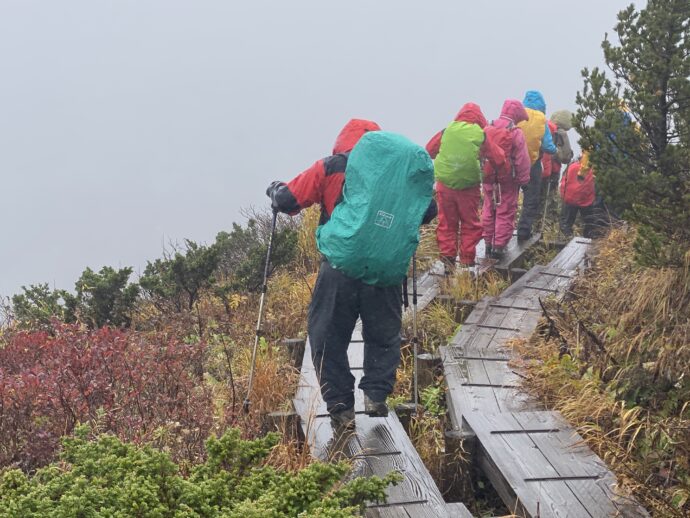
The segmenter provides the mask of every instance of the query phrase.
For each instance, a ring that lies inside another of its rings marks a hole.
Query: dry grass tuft
[[[505,279],[496,271],[491,270],[486,272],[478,278],[475,278],[466,272],[459,271],[458,273],[443,280],[441,287],[443,293],[449,295],[457,300],[464,300],[477,301],[486,296],[496,296],[509,286],[509,282]]]
[[[321,256],[316,245],[316,232],[321,214],[319,206],[315,205],[301,212],[301,224],[299,228],[297,245],[298,249],[298,262],[306,272],[317,272],[321,260]]]

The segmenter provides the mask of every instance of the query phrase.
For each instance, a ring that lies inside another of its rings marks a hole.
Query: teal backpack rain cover
[[[348,276],[373,286],[392,286],[402,282],[407,272],[410,260],[419,242],[419,227],[432,198],[434,175],[433,162],[425,150],[401,135],[388,132],[376,131],[365,134],[350,153],[346,169],[342,201],[335,207],[328,222],[318,228],[316,234],[318,248],[332,266]]]

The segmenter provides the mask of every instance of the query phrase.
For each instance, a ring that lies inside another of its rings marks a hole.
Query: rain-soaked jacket
[[[500,128],[514,128],[510,130],[512,142],[509,158],[515,175],[509,175],[507,181],[498,183],[487,181],[483,184],[484,190],[484,199],[481,219],[483,230],[483,237],[486,243],[492,246],[501,248],[506,246],[513,234],[515,218],[518,205],[519,186],[529,183],[531,164],[523,132],[516,124],[526,120],[528,116],[521,102],[509,99],[504,102],[500,117],[492,122],[493,126]]]
[[[592,168],[587,166],[587,161],[581,161],[571,164],[567,171],[562,177],[560,187],[560,193],[561,197],[566,204],[581,207],[587,207],[592,205],[595,200],[595,179]]]
[[[528,114],[529,120],[518,125],[523,129],[532,165],[536,163],[541,152],[552,154],[557,151],[547,124],[545,113],[546,109],[546,105],[543,97],[541,93],[535,90],[531,90],[526,92],[523,104]]]
[[[487,122],[479,106],[474,103],[466,103],[446,129],[438,132],[425,147],[434,160],[435,178],[445,186],[456,190],[469,188],[480,184],[482,176],[481,167],[481,161],[487,160],[499,167],[505,160],[503,153],[486,135],[484,131]]]
[[[293,215],[314,204],[319,203],[321,207],[320,225],[328,221],[333,210],[341,199],[347,163],[350,152],[364,134],[370,131],[377,131],[381,129],[379,125],[373,121],[361,119],[352,119],[343,127],[335,141],[332,155],[319,160],[288,183],[277,181],[272,182],[265,193],[271,198],[272,206],[275,210]],[[437,212],[436,204],[433,200],[422,223],[427,223],[435,217]]]
[[[492,125],[499,128],[515,128],[511,130],[512,142],[512,147],[508,157],[513,169],[513,173],[514,184],[523,185],[529,182],[530,174],[530,160],[523,133],[519,128],[518,124],[527,120],[528,114],[520,101],[509,99],[504,102],[501,113],[499,118],[493,121]]]

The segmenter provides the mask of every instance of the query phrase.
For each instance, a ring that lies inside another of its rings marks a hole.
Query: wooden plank
[[[424,501],[440,506],[444,504],[442,496],[417,452],[412,445],[396,415],[392,412],[387,418],[371,418],[367,416],[357,416],[356,423],[356,433],[360,446],[358,457],[367,467],[367,476],[375,475],[384,476],[393,470],[398,471],[404,476],[403,482],[387,490],[388,504],[405,502]]]
[[[627,516],[646,516],[646,511],[631,499],[623,497],[615,493],[616,478],[606,465],[586,444],[575,430],[558,412],[531,412],[523,414],[514,414],[516,419],[524,429],[539,427],[552,427],[558,429],[557,433],[539,434],[529,434],[530,438],[562,477],[571,477],[573,480],[566,480],[566,485],[572,490],[576,497],[593,516],[614,516],[624,510]],[[591,479],[574,480],[584,475]]]
[[[505,249],[504,257],[499,262],[494,265],[495,270],[506,271],[513,266],[518,266],[524,255],[530,247],[537,243],[541,238],[540,234],[536,232],[530,239],[520,242],[515,234],[511,239]]]
[[[472,518],[472,514],[470,512],[463,503],[451,503],[446,505],[450,516],[460,518]]]
[[[559,474],[534,444],[529,434],[491,434],[496,430],[522,430],[521,424],[515,419],[515,413],[489,414],[476,412],[463,416],[471,429],[476,435],[480,446],[480,464],[508,507],[522,509],[528,517],[592,516],[563,480],[558,480]],[[548,478],[548,482],[528,482]]]
[[[549,266],[571,270],[576,270],[583,267],[586,257],[587,250],[591,244],[591,240],[583,238],[573,238],[559,253],[551,262]]]

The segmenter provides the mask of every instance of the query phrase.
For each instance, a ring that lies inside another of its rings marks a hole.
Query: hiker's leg
[[[523,189],[524,194],[522,211],[518,226],[518,239],[528,239],[532,234],[532,226],[539,213],[540,194],[541,184],[541,173],[542,175],[541,161],[537,161],[532,167],[530,171],[530,181]]]
[[[363,285],[360,291],[360,298],[361,316],[363,327],[364,349],[364,375],[360,381],[359,386],[371,400],[378,402],[385,401],[386,397],[392,392],[396,377],[396,371],[400,361],[401,323],[400,286],[380,287]]]
[[[517,211],[519,187],[514,184],[502,186],[502,203],[497,207],[496,222],[495,246],[501,248],[505,247],[512,237],[515,223],[515,216]]]
[[[573,205],[568,204],[564,202],[561,214],[560,223],[560,229],[564,236],[568,238],[572,236],[573,232],[573,227],[578,211],[578,207]]]
[[[479,214],[481,201],[481,187],[478,183],[476,186],[464,189],[458,191],[458,207],[460,214],[460,262],[465,265],[471,265],[475,263],[476,247],[482,236],[482,228]]]
[[[322,261],[308,313],[308,332],[313,362],[321,387],[322,396],[330,413],[352,407],[354,403],[354,378],[350,371],[347,353],[353,330],[357,320],[359,311],[358,302],[358,288],[359,282],[332,268],[327,261]]]
[[[580,208],[580,213],[582,217],[583,221],[583,237],[588,238],[594,237],[595,221],[595,211],[593,205],[588,206]]]
[[[438,224],[436,232],[438,245],[441,256],[455,259],[457,255],[457,244],[459,220],[460,215],[458,209],[455,196],[458,191],[449,188],[437,181],[436,186],[438,213]]]
[[[487,248],[493,245],[496,222],[493,197],[494,187],[491,185],[484,184],[484,195],[481,220],[483,237]]]

